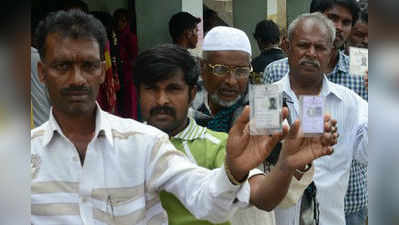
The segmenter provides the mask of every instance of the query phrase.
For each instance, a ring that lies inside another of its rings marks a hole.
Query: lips
[[[219,92],[219,94],[225,97],[230,97],[228,98],[233,97],[233,98],[236,97],[239,93],[239,91],[231,89],[220,89]]]

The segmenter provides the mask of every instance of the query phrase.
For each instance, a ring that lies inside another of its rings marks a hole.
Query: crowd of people
[[[354,0],[312,0],[309,13],[298,15],[288,26],[285,37],[279,26],[271,20],[259,21],[253,34],[261,54],[254,58],[248,35],[242,30],[227,26],[215,26],[206,32],[201,48],[202,57],[193,56],[188,50],[196,48],[198,40],[198,25],[202,20],[186,12],[180,12],[170,17],[169,28],[172,43],[164,43],[138,53],[137,37],[129,24],[129,12],[123,9],[116,10],[113,15],[101,12],[88,13],[78,9],[62,10],[50,14],[38,24],[31,46],[31,97],[34,128],[31,132],[31,224],[138,224],[203,225],[221,224],[228,225],[363,225],[367,223],[368,105],[368,74],[350,74],[349,46],[368,48],[368,20],[367,5],[362,7]],[[273,84],[279,87],[283,98],[282,130],[269,135],[251,136],[249,129],[250,114],[249,99],[250,77],[259,73],[265,85]],[[323,96],[327,113],[323,116],[323,132],[316,136],[305,136],[302,130],[300,99],[302,95]]]

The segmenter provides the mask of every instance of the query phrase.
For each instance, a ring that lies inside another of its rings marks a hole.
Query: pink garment
[[[122,63],[122,68],[123,74],[120,80],[120,88],[118,101],[119,109],[119,113],[120,117],[137,119],[138,112],[137,111],[138,109],[137,104],[138,106],[137,91],[135,86],[133,83],[133,64],[138,54],[137,37],[134,33],[131,32],[128,25],[120,34],[118,38],[120,53],[120,59]]]

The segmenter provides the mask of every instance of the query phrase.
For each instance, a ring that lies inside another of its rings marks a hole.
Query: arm
[[[286,136],[278,161],[275,167],[268,176],[256,176],[250,180],[251,190],[250,202],[260,209],[271,210],[279,204],[286,194],[292,178],[295,173],[296,169],[302,169],[307,164],[318,158],[333,153],[332,145],[336,144],[338,135],[336,132],[336,120],[331,120],[329,115],[325,116],[324,132],[322,136],[318,137],[305,137],[300,130],[300,120],[295,121],[289,132],[287,126],[283,126],[283,132],[279,134],[275,134],[271,136],[250,136],[248,131],[249,109],[247,106],[241,117],[237,119],[236,123],[230,131],[227,147],[227,153],[226,160],[234,178],[238,180],[244,179],[250,169],[254,168],[266,158],[275,145],[282,137]],[[283,118],[288,115],[288,108],[283,108]]]
[[[358,112],[357,117],[357,121],[354,127],[354,129],[352,133],[353,139],[353,159],[365,165],[369,164],[368,163],[368,103],[364,100],[358,96],[356,94],[356,100],[358,101],[357,108]]]
[[[169,141],[167,135],[158,140],[151,151],[151,155],[148,160],[149,166],[147,176],[147,186],[150,192],[157,192],[164,190],[175,195],[192,214],[197,218],[203,220],[208,220],[214,223],[219,223],[227,221],[234,213],[237,208],[246,206],[249,201],[249,184],[237,185],[232,185],[228,179],[223,168],[219,168],[211,171],[207,169],[199,167],[191,162],[181,153],[175,150]]]

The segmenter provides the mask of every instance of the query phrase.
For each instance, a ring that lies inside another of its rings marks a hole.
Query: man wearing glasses
[[[248,104],[247,90],[249,74],[252,72],[251,61],[251,47],[247,35],[242,31],[238,29],[230,27],[219,26],[210,30],[204,38],[203,47],[203,57],[201,61],[201,72],[202,84],[200,83],[200,90],[193,103],[194,117],[198,124],[209,128],[216,131],[227,132],[229,131],[234,121],[241,113],[244,106]]]

